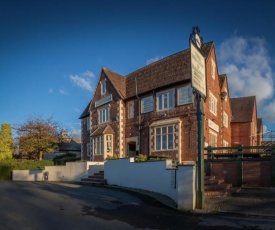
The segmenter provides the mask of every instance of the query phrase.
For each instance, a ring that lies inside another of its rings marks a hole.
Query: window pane
[[[167,136],[165,135],[163,136],[162,137],[162,149],[165,150],[167,149]]]
[[[168,137],[168,149],[173,149],[173,134],[169,134]]]
[[[168,129],[168,133],[173,133],[173,126],[169,126]]]
[[[174,106],[175,101],[174,94],[174,90],[171,90],[169,93],[169,108],[173,108]]]
[[[156,136],[156,150],[160,150],[161,142],[161,136]]]
[[[162,130],[162,134],[166,134],[167,132],[167,127],[163,127]]]
[[[110,109],[106,108],[106,118],[105,122],[109,121],[109,110]]]
[[[159,95],[158,98],[158,109],[161,110],[163,109],[162,104],[162,95]]]
[[[168,93],[164,93],[166,94],[163,94],[164,105],[163,108],[168,108]]]
[[[160,135],[161,133],[161,129],[160,128],[156,128],[156,135]]]

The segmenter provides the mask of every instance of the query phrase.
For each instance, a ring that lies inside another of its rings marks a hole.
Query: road
[[[162,229],[224,229],[272,229],[275,224],[275,220],[266,220],[251,218],[250,219],[228,216],[197,214],[193,213],[181,212],[165,207],[151,198],[132,193],[127,192],[117,189],[113,189],[102,187],[83,186],[74,184],[62,183],[28,182],[6,182],[0,181],[0,230],[7,230],[19,229],[28,230],[37,229],[41,230],[48,229],[54,230],[65,229],[69,230],[100,229]]]

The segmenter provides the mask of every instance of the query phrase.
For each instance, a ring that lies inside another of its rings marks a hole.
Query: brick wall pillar
[[[205,172],[207,176],[211,176],[212,174],[212,163],[213,155],[213,151],[210,145],[208,148],[207,146],[207,159],[205,167]]]
[[[275,146],[272,146],[271,157],[271,186],[274,187],[275,187]]]
[[[238,186],[242,186],[243,182],[243,151],[242,146],[241,144],[238,148],[237,157],[237,162],[238,178]]]

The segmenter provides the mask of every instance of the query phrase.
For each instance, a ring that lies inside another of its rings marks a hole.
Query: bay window
[[[167,126],[157,127],[155,129],[155,150],[170,150],[174,149],[174,132],[173,125],[169,125],[171,126]]]

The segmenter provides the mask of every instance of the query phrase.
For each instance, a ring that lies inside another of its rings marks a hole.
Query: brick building
[[[257,117],[257,113],[256,98],[254,95],[249,97],[231,98],[232,118],[231,122],[232,138],[232,145],[237,145],[241,144],[247,146],[252,146],[261,145],[262,139],[262,119]]]
[[[82,126],[82,160],[103,161],[107,157],[116,154],[120,157],[126,157],[133,156],[139,153],[154,156],[168,156],[180,162],[197,159],[197,130],[196,103],[191,85],[190,49],[186,49],[146,66],[131,73],[124,77],[106,68],[102,68],[95,91],[94,96],[80,117]],[[201,50],[205,57],[206,67],[207,96],[204,102],[204,136],[205,146],[230,146],[236,142],[248,145],[256,145],[256,141],[248,142],[244,139],[236,139],[242,123],[237,121],[240,111],[234,107],[234,98],[232,103],[229,93],[227,75],[218,73],[214,42],[209,42],[202,45]],[[252,122],[257,133],[257,122],[256,99],[255,103]],[[232,114],[233,119],[231,123]]]

